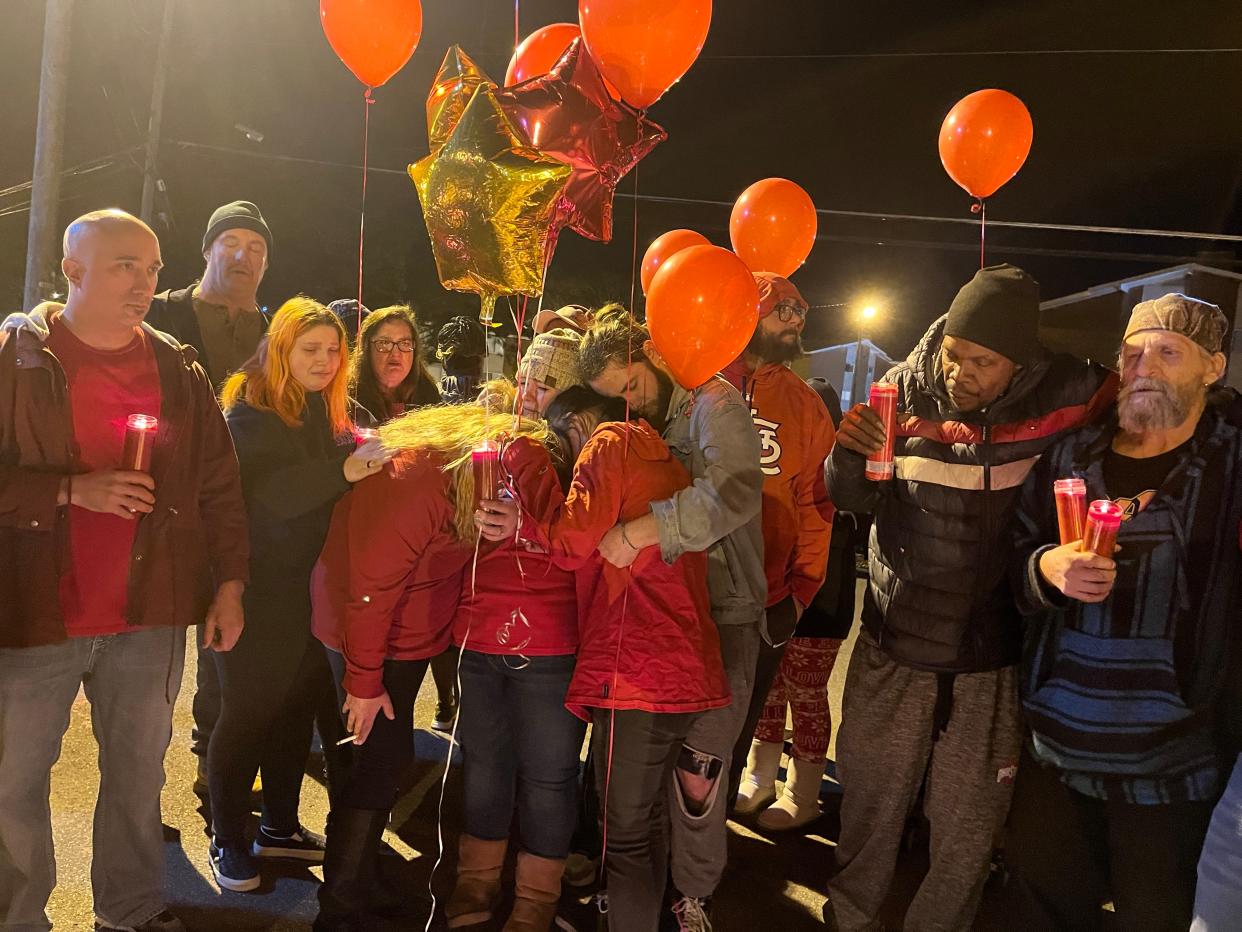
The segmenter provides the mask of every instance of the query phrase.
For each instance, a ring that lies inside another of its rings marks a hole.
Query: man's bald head
[[[96,236],[126,232],[131,233],[142,231],[158,241],[155,233],[145,222],[129,213],[117,208],[109,208],[90,212],[79,217],[66,228],[62,241],[63,255],[67,258],[78,258]]]
[[[92,211],[76,219],[66,229],[63,240],[64,256],[61,267],[70,285],[65,313],[80,326],[96,326],[121,333],[141,323],[151,304],[162,263],[158,239],[147,223],[118,208]]]

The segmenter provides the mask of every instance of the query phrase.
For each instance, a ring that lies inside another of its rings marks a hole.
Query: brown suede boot
[[[459,853],[455,886],[445,909],[448,928],[455,928],[477,924],[490,920],[501,887],[501,876],[508,840],[489,841],[462,833],[459,839]]]
[[[503,932],[549,932],[556,915],[561,893],[561,880],[566,859],[552,859],[536,856],[523,851],[518,854],[516,868],[515,900],[511,914],[503,928]]]

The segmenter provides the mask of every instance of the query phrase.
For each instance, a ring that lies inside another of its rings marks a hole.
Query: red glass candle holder
[[[143,414],[135,414],[128,416],[122,458],[123,468],[150,473],[152,454],[158,431],[158,419],[152,416]]]
[[[1081,549],[1108,558],[1112,558],[1116,545],[1117,537],[1123,514],[1121,506],[1109,500],[1092,501],[1088,509],[1085,529]]]
[[[885,441],[883,450],[867,459],[865,469],[865,478],[875,481],[882,481],[892,478],[895,470],[894,451],[896,423],[897,385],[885,383],[875,383],[870,390],[868,404],[883,421],[885,433]]]
[[[1085,531],[1086,515],[1086,490],[1085,481],[1080,478],[1054,480],[1054,495],[1056,503],[1060,542],[1063,545],[1082,540]]]

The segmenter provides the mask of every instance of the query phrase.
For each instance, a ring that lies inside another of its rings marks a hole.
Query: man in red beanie
[[[825,485],[823,467],[834,440],[833,423],[820,396],[792,371],[788,364],[802,354],[801,336],[809,306],[790,280],[762,271],[755,275],[760,295],[759,321],[746,351],[720,373],[743,394],[761,442],[761,466],[764,473],[762,519],[765,570],[768,588],[765,616],[753,690],[745,723],[734,747],[729,785],[731,802],[737,794],[754,730],[799,618],[824,581],[831,530],[832,508]],[[825,760],[821,755],[817,761],[791,760],[785,794],[796,796],[803,811],[816,813]],[[774,787],[767,787],[766,802],[775,800]],[[775,772],[779,764],[779,745],[774,766],[759,769]]]

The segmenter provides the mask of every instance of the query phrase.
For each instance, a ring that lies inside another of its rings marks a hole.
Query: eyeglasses
[[[395,347],[401,352],[407,354],[413,352],[414,344],[411,339],[405,339],[394,341],[383,338],[378,338],[371,341],[370,345],[380,353],[384,355],[390,354]]]
[[[808,307],[804,305],[786,302],[778,305],[774,311],[780,321],[785,323],[789,322],[795,317],[800,321],[805,321],[808,311]]]

